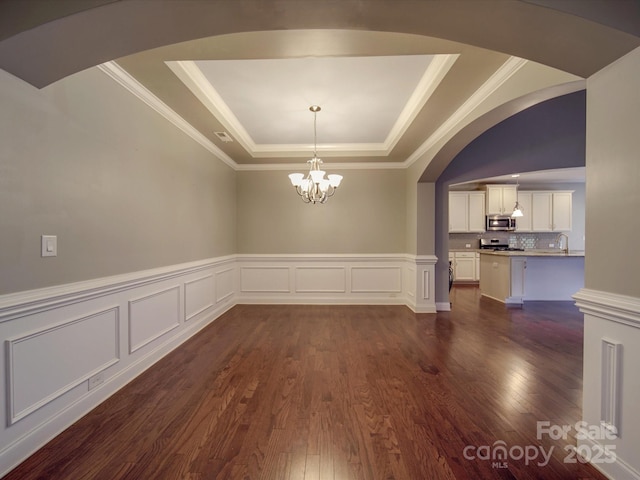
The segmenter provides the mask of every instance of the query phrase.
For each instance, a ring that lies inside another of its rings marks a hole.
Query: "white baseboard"
[[[598,457],[598,462],[591,461],[591,464],[604,475],[611,480],[640,480],[640,473],[635,469],[617,456],[608,458],[600,454],[605,450],[605,446],[588,438],[586,439],[578,440],[577,444],[579,453],[581,446],[586,447],[587,451]]]
[[[449,302],[436,302],[436,310],[445,312],[447,311],[451,311],[451,303]]]

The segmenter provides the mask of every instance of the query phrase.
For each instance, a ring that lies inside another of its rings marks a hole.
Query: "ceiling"
[[[354,164],[403,165],[416,149],[509,59],[508,55],[428,37],[395,33],[342,30],[292,30],[239,33],[205,38],[143,52],[115,60],[115,65],[140,84],[213,143],[237,166],[301,163],[312,157],[314,137],[314,118],[309,109],[313,104],[322,107],[317,116],[317,149],[320,157],[333,163]],[[566,73],[567,82],[580,78]],[[292,51],[283,51],[282,45],[294,46]],[[232,142],[220,141],[220,132]]]
[[[317,115],[318,155],[331,163],[406,167],[408,159],[513,56],[531,59],[567,73],[557,76],[566,82],[580,80],[640,44],[639,32],[631,18],[640,18],[640,11],[628,5],[612,8],[612,2],[561,2],[550,5],[544,0],[503,0],[499,8],[487,9],[484,1],[459,0],[442,2],[340,0],[323,2],[302,0],[185,1],[93,0],[82,3],[69,0],[20,2],[13,0],[0,0],[0,67],[40,87],[89,66],[102,64],[101,68],[141,98],[189,129],[234,168],[260,168],[304,162],[313,155],[314,119],[308,107],[318,104],[322,109]]]

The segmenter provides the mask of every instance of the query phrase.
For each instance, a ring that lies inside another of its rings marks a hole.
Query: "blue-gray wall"
[[[439,260],[436,269],[436,302],[448,302],[448,188],[452,184],[514,173],[585,166],[586,124],[586,92],[582,90],[546,101],[531,107],[501,122],[485,132],[470,143],[452,160],[436,181],[435,192],[436,211],[435,216],[435,253]]]

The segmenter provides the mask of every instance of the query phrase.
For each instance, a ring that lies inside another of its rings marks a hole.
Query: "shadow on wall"
[[[484,132],[460,151],[439,176],[435,184],[435,255],[440,259],[448,259],[448,191],[451,184],[502,175],[552,169],[579,167],[585,166],[586,125],[586,90],[575,92],[547,100],[510,117]],[[439,261],[436,267],[436,302],[448,302],[448,266],[446,261]]]

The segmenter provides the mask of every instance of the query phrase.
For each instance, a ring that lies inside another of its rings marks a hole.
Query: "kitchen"
[[[569,300],[584,284],[584,195],[584,167],[508,175],[452,185],[449,192],[449,259],[452,271],[453,284],[477,284],[482,295],[509,305],[522,305],[525,301],[542,300]],[[517,206],[523,216],[511,216]]]

